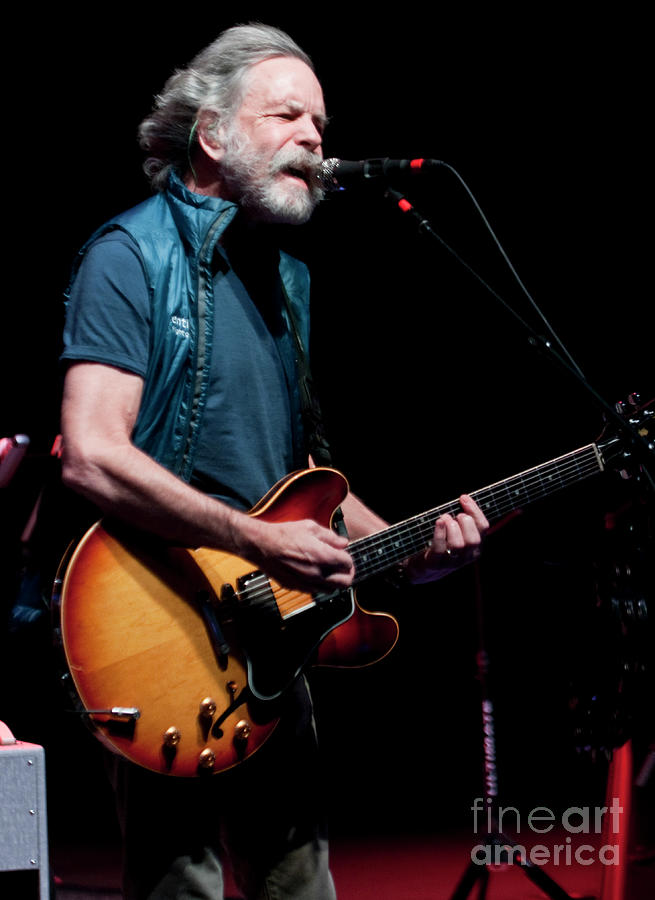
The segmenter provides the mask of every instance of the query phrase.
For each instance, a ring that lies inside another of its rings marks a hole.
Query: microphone
[[[440,160],[428,159],[400,159],[379,158],[356,161],[350,161],[332,158],[323,160],[317,171],[317,178],[325,191],[338,191],[365,181],[380,179],[389,180],[397,175],[413,175],[423,173],[443,164]]]

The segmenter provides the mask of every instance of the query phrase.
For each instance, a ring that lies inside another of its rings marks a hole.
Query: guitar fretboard
[[[546,497],[575,483],[590,477],[603,470],[603,463],[596,444],[592,443],[548,462],[486,487],[471,494],[485,514],[490,523],[500,520],[511,512],[532,502]],[[382,572],[429,546],[437,519],[446,512],[455,515],[461,511],[459,500],[454,500],[399,523],[383,531],[351,542],[349,549],[356,566],[355,584]]]

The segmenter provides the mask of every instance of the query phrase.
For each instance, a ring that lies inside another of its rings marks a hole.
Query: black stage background
[[[6,316],[1,434],[26,432],[33,449],[5,497],[6,607],[12,604],[17,540],[41,484],[57,426],[59,334],[63,315],[62,293],[73,254],[95,226],[148,194],[134,137],[138,123],[168,75],[229,24],[258,18],[289,30],[314,58],[331,117],[324,153],[348,159],[384,156],[440,158],[454,167],[476,196],[524,283],[599,393],[612,402],[632,391],[653,394],[652,305],[646,219],[651,195],[648,65],[645,15],[633,12],[558,13],[551,3],[519,12],[460,5],[458,13],[372,13],[370,8],[312,14],[276,13],[247,4],[222,4],[221,11],[148,22],[139,8],[54,17],[20,29],[19,50],[38,64],[40,84],[19,97],[7,169],[11,226],[5,235]],[[525,336],[495,299],[437,244],[422,238],[376,189],[330,197],[306,229],[282,234],[287,247],[310,262],[314,278],[314,367],[338,467],[346,472],[355,490],[390,520],[400,519],[595,440],[602,418],[584,391],[528,347]],[[473,572],[399,596],[361,591],[361,604],[392,608],[401,619],[401,643],[387,660],[365,672],[316,674],[314,681],[335,828],[391,830],[469,821],[471,801],[482,792],[479,692],[475,677],[476,597]],[[605,770],[575,753],[567,712],[570,680],[585,649],[601,673],[609,663],[593,642],[593,578],[604,514],[627,499],[615,481],[601,479],[528,511],[491,538],[481,570],[482,597],[490,623],[498,716],[501,786],[507,803],[579,805],[598,789]],[[55,824],[86,816],[90,789],[104,802],[95,741],[51,705],[49,664],[39,638],[10,639],[1,712],[21,738],[47,744]],[[407,188],[408,196],[468,263],[539,330],[537,321],[458,180],[445,168]]]

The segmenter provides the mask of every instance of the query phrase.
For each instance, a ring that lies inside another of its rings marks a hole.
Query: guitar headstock
[[[625,401],[619,401],[614,407],[619,420],[608,421],[597,443],[598,449],[606,466],[617,469],[622,477],[627,479],[639,474],[645,457],[650,454],[655,466],[655,400],[642,404],[639,394],[631,393]]]

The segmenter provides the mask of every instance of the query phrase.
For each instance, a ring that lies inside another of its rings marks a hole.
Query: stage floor
[[[450,900],[454,893],[477,845],[468,833],[364,837],[334,837],[331,843],[332,869],[340,900]],[[616,877],[618,866],[603,865],[599,860],[601,849],[597,840],[592,850],[587,838],[566,842],[566,837],[548,835],[549,864],[534,866],[549,876],[557,886],[572,898],[597,898],[601,900],[651,900],[655,893],[655,861],[627,860],[624,868],[627,886],[623,889],[608,882],[608,874]],[[56,900],[116,900],[120,899],[119,850],[113,842],[69,845],[63,842],[51,847],[51,860],[57,881]],[[517,864],[488,866],[487,900],[539,900],[545,896],[564,896],[546,893],[530,879]],[[559,864],[552,864],[556,840],[562,845]],[[478,897],[478,884],[465,896]],[[238,892],[230,890],[229,897],[239,897]],[[565,850],[571,847],[568,861]]]

